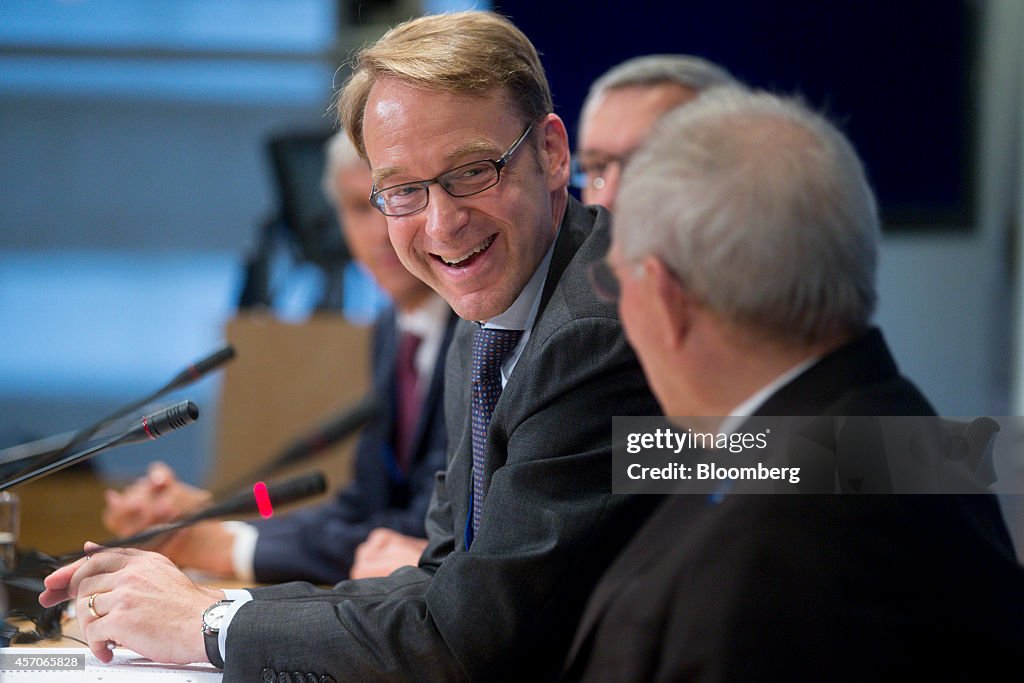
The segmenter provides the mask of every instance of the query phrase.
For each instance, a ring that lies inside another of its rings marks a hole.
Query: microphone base
[[[38,596],[44,589],[43,578],[51,572],[52,568],[46,565],[47,556],[30,549],[21,549],[19,553],[18,567],[12,575],[0,577],[0,614],[6,619],[27,619],[35,625],[35,635],[31,635],[27,632],[18,633],[17,629],[4,622],[0,622],[0,644],[5,639],[12,639],[16,642],[33,642],[40,639],[60,638],[61,634],[61,621],[67,602],[50,608],[43,608],[38,601]]]

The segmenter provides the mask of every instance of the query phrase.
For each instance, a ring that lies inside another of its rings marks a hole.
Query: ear
[[[570,166],[571,156],[566,128],[562,120],[555,113],[549,113],[537,123],[540,155],[540,162],[548,178],[549,190],[558,190],[568,186],[570,175]]]
[[[671,270],[657,256],[649,255],[642,260],[645,275],[651,285],[648,292],[652,299],[653,309],[663,322],[661,328],[665,336],[663,340],[667,348],[676,349],[681,347],[691,327],[694,301]]]

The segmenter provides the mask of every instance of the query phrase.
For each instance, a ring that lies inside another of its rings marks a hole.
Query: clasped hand
[[[125,647],[155,661],[180,664],[207,661],[201,628],[201,616],[208,606],[224,598],[223,591],[197,585],[180,571],[165,557],[157,553],[125,548],[106,549],[88,542],[84,548],[90,554],[51,573],[44,581],[45,589],[39,596],[39,603],[47,608],[72,599],[76,600],[77,618],[83,635],[91,651],[100,661],[109,662],[113,656],[110,643]]]

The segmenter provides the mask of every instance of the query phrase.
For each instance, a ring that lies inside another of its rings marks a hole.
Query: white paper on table
[[[61,670],[18,671],[9,669],[0,671],[0,682],[5,683],[59,683],[220,683],[224,674],[208,663],[198,663],[186,665],[164,664],[152,661],[128,649],[118,648],[114,650],[114,659],[108,664],[101,663],[87,648],[54,648],[10,647],[0,649],[0,653],[30,657],[57,657],[70,654],[85,655],[85,669],[73,671]]]

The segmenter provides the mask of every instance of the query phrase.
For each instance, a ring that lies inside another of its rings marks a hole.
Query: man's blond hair
[[[498,88],[502,89],[510,105],[518,109],[525,124],[553,111],[552,99],[546,77],[536,50],[527,37],[506,18],[492,12],[468,11],[422,17],[404,22],[392,28],[375,43],[362,49],[353,59],[353,72],[338,94],[338,112],[341,123],[361,156],[366,157],[363,135],[363,120],[369,93],[377,79],[387,76],[429,90],[484,97]]]

